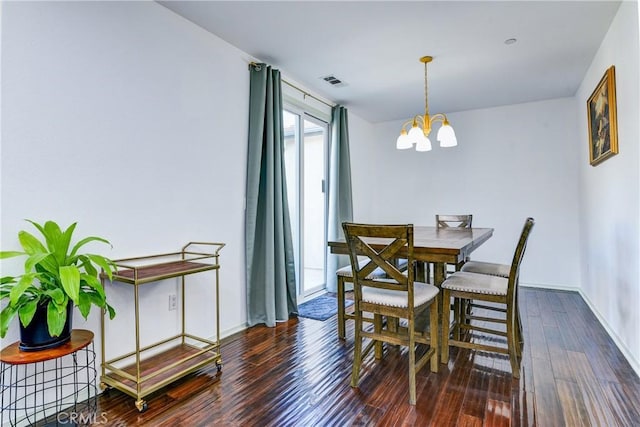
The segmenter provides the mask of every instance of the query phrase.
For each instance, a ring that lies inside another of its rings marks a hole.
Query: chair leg
[[[408,351],[409,355],[409,381],[410,405],[416,405],[416,354],[415,331],[415,326],[412,318],[408,323],[409,345]]]
[[[391,332],[395,333],[398,331],[399,325],[399,319],[395,317],[388,316],[386,317],[386,321],[387,329]]]
[[[521,344],[518,343],[519,339],[517,339],[518,334],[516,330],[518,328],[516,314],[511,306],[507,306],[507,342],[508,350],[512,372],[512,376],[518,380],[520,377],[520,365],[517,347]]]
[[[464,321],[465,317],[463,314],[463,309],[464,300],[460,298],[454,298],[453,306],[454,308],[454,319],[453,336],[455,340],[460,340],[461,335],[460,334],[460,330],[461,330],[460,326]]]
[[[431,358],[431,372],[438,372],[439,368],[438,359],[440,355],[439,340],[439,319],[438,306],[437,301],[433,301],[430,306],[430,345],[434,352]]]
[[[463,305],[464,311],[463,310],[464,315],[464,319],[463,320],[465,324],[469,324],[471,323],[470,316],[473,314],[471,304],[472,304],[472,300],[468,299],[464,299],[463,301]]]
[[[376,334],[380,334],[382,330],[382,316],[379,314],[374,314],[374,330]],[[380,360],[382,357],[382,341],[376,339],[375,344],[374,354],[376,360]]]
[[[345,328],[346,319],[345,318],[345,287],[344,276],[337,276],[337,289],[338,329],[338,338],[344,340],[346,335]]]
[[[518,288],[516,288],[516,297],[514,305],[515,314],[517,321],[517,327],[516,331],[517,333],[516,340],[517,348],[517,356],[522,357],[523,348],[524,344],[524,338],[521,319],[519,307],[518,294]]]
[[[352,372],[351,381],[351,387],[356,387],[358,386],[360,370],[362,359],[362,339],[361,335],[362,325],[362,313],[356,305],[355,312],[355,326],[354,349],[354,355]]]
[[[450,311],[450,291],[447,289],[443,289],[442,292],[443,303],[442,306],[443,307],[441,325],[442,332],[441,349],[441,363],[448,363],[449,355],[449,333]]]
[[[524,337],[522,327],[521,319],[519,309],[517,314],[518,326],[518,340],[517,340],[519,352],[518,351],[519,356],[522,356],[522,353],[524,345]]]
[[[522,327],[519,311],[516,306],[515,311],[514,330],[514,334],[515,350],[517,357],[521,358],[524,344],[523,340]]]

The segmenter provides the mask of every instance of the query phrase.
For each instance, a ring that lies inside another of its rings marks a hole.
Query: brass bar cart
[[[105,322],[106,310],[102,310],[101,327],[102,358],[100,384],[101,389],[115,388],[135,398],[135,405],[140,412],[144,412],[148,407],[144,397],[210,363],[215,363],[219,373],[222,368],[222,358],[220,352],[219,291],[219,252],[226,244],[207,242],[190,242],[178,252],[115,260],[117,270],[113,275],[113,281],[133,285],[135,328],[135,350],[106,361],[105,340]],[[171,278],[180,278],[181,306],[181,332],[158,342],[142,347],[140,333],[140,317],[139,286]],[[216,331],[215,340],[207,339],[188,333],[185,327],[185,276],[215,270],[215,301]],[[109,280],[103,275],[102,282]],[[127,366],[121,366],[131,360]]]

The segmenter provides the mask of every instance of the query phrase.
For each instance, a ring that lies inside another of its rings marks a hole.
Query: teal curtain
[[[353,212],[350,159],[349,146],[348,115],[347,109],[342,106],[334,106],[332,112],[331,131],[328,182],[328,197],[327,234],[328,240],[333,240],[343,238],[342,221],[353,221]],[[326,287],[329,292],[336,292],[337,288],[336,277],[336,270],[341,267],[349,265],[349,256],[335,255],[327,252]]]
[[[280,72],[265,64],[250,64],[250,92],[245,227],[245,237],[247,292],[247,315],[249,327],[261,323],[273,327],[277,321],[287,320],[291,314],[297,314],[295,270],[292,238],[285,176],[281,81]]]

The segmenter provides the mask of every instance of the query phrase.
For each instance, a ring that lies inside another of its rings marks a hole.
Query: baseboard
[[[220,335],[221,347],[226,343],[234,338],[233,336],[243,331],[248,328],[248,324],[244,323],[221,331]],[[213,335],[206,338],[210,341],[216,341],[216,336]]]
[[[303,297],[302,298],[298,297],[297,304],[299,305],[318,297],[327,293],[326,289],[322,289],[310,294],[309,294]]]
[[[601,315],[586,294],[580,289],[578,292],[589,307],[592,312],[596,317],[607,333],[612,339],[616,345],[637,375],[640,377],[640,361],[636,360],[630,350],[628,349],[609,325],[606,320]]]
[[[225,330],[221,332],[221,340],[224,340],[229,337],[233,335],[243,331],[248,328],[248,324],[244,323]],[[209,338],[213,340],[216,338],[214,337],[213,338]]]
[[[596,317],[616,346],[620,351],[638,376],[640,377],[640,361],[636,360],[631,352],[624,344],[620,338],[610,326],[604,317],[602,317],[598,310],[581,288],[568,286],[527,283],[521,283],[521,286],[534,288],[556,290],[577,292],[585,302],[591,311]]]
[[[576,292],[580,293],[580,287],[561,285],[538,284],[536,283],[521,283],[520,286],[522,287],[526,287],[542,289],[565,291]]]

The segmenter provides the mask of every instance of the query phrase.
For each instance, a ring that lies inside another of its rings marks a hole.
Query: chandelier
[[[450,125],[445,115],[441,113],[436,114],[432,116],[429,115],[428,101],[427,70],[427,64],[434,59],[430,56],[425,56],[420,58],[420,62],[424,63],[425,72],[424,77],[425,105],[425,111],[424,115],[416,115],[414,118],[407,121],[402,125],[401,133],[396,142],[396,149],[406,149],[411,148],[415,143],[416,151],[430,151],[432,148],[431,142],[428,137],[431,131],[433,123],[437,121],[443,122],[437,134],[437,139],[440,143],[440,147],[450,147],[458,145],[454,130]],[[411,129],[407,132],[406,128],[411,124]]]

